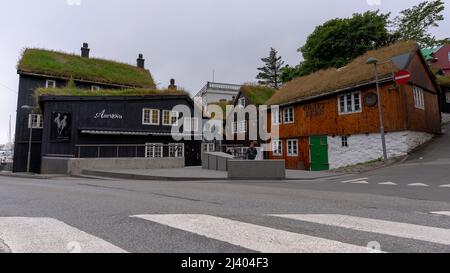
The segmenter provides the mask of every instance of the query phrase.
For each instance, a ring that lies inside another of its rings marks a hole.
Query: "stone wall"
[[[352,135],[348,137],[348,147],[342,147],[342,141],[341,136],[332,137],[328,137],[330,169],[334,169],[380,159],[383,155],[380,134],[362,134],[358,135]],[[433,138],[432,134],[421,132],[404,131],[402,132],[394,132],[386,134],[386,144],[389,157],[394,157],[407,155],[413,149],[429,141]]]

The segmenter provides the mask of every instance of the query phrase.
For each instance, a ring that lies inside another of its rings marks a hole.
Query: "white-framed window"
[[[290,156],[298,156],[298,140],[287,140],[287,155]]]
[[[145,157],[150,158],[162,158],[163,156],[163,144],[161,143],[147,143],[145,146]]]
[[[241,97],[240,99],[239,97],[238,104],[238,105],[244,107],[245,109],[246,105],[246,101],[245,97]]]
[[[232,121],[231,132],[233,134],[234,134],[238,132],[238,122],[234,121],[233,123]]]
[[[450,52],[448,52],[448,59],[450,62]]]
[[[342,136],[341,139],[342,147],[348,147],[348,136]]]
[[[339,114],[345,114],[358,113],[362,111],[361,104],[361,94],[360,90],[355,92],[343,94],[338,96],[338,100]]]
[[[28,121],[28,128],[39,129],[43,128],[43,118],[41,114],[29,114]]]
[[[280,140],[273,140],[272,143],[272,151],[273,155],[277,156],[281,156],[283,155],[282,146],[282,141]]]
[[[176,126],[178,123],[179,114],[177,111],[163,110],[163,125],[168,126]]]
[[[172,143],[170,144],[169,145],[169,157],[176,158],[184,157],[184,144],[182,143]]]
[[[99,86],[95,85],[91,85],[91,91],[99,91],[101,88]]]
[[[248,121],[245,120],[237,122],[237,133],[246,133],[247,131],[247,122]]]
[[[194,117],[185,117],[184,120],[183,128],[184,132],[198,132],[199,122],[198,123],[198,118]]]
[[[143,111],[142,123],[145,125],[159,125],[160,123],[160,110],[156,109],[152,109],[144,108]]]
[[[292,107],[288,107],[283,110],[284,118],[284,123],[293,123],[294,121],[294,108]]]
[[[274,109],[272,112],[271,116],[272,118],[272,124],[274,125],[278,125],[282,123],[281,115],[280,113],[280,109]]]
[[[421,109],[425,109],[424,97],[423,90],[422,88],[415,86],[413,86],[414,102],[415,108]]]
[[[203,152],[215,152],[215,144],[213,143],[204,143],[203,146]]]
[[[450,103],[450,91],[447,91],[446,94],[446,103]]]
[[[46,80],[46,88],[56,88],[56,81],[54,80]]]

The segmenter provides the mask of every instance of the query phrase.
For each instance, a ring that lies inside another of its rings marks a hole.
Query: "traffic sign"
[[[397,84],[406,84],[410,80],[411,76],[410,72],[405,70],[401,70],[395,73],[395,77],[394,79]]]

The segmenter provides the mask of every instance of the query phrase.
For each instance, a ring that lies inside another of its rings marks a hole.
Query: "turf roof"
[[[438,83],[443,87],[450,88],[450,76],[437,76]]]
[[[346,66],[339,69],[333,68],[319,71],[315,73],[302,77],[298,77],[284,85],[281,89],[277,91],[267,103],[271,105],[287,103],[299,100],[322,95],[341,89],[349,88],[370,82],[374,80],[374,69],[372,65],[367,65],[366,62],[369,57],[376,57],[380,62],[378,69],[380,77],[385,77],[398,70],[391,62],[382,63],[396,56],[409,53],[417,52],[419,48],[416,42],[409,41],[399,43],[372,51],[367,52],[363,55],[355,59]]]
[[[156,87],[152,77],[148,70],[139,68],[131,65],[108,60],[93,58],[86,58],[76,55],[59,52],[40,49],[26,49],[23,53],[22,57],[18,65],[18,70],[22,72],[51,76],[67,78],[72,78],[75,80],[81,80],[90,81],[98,83],[155,89]]]
[[[246,97],[247,97],[250,103],[256,106],[264,105],[275,93],[275,89],[266,86],[252,85],[244,85],[240,88],[240,92]]]
[[[130,96],[151,96],[174,95],[172,96],[189,95],[185,91],[179,90],[165,90],[143,89],[113,89],[109,90],[103,89],[96,91],[92,91],[88,89],[72,88],[38,88],[35,92],[35,97],[48,96],[67,96],[84,97],[107,96],[119,96],[123,97]]]

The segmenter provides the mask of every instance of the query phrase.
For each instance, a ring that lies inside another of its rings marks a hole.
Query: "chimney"
[[[175,84],[175,79],[171,79],[170,81],[170,85],[168,87],[169,90],[177,90],[177,86]]]
[[[145,67],[145,59],[143,58],[143,54],[139,54],[137,61],[137,67],[144,69]]]
[[[90,49],[89,48],[88,43],[83,43],[83,47],[81,49],[81,56],[85,58],[89,58]]]

